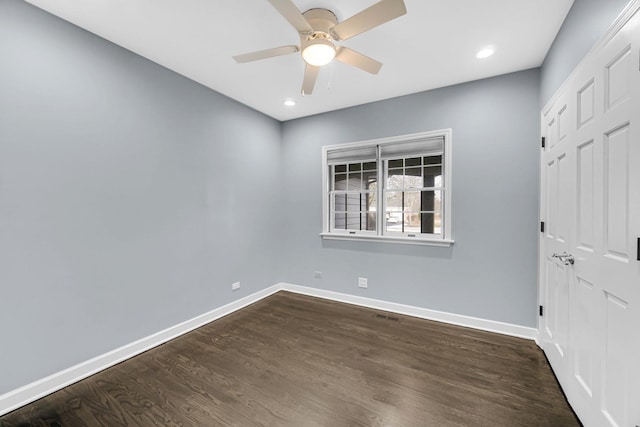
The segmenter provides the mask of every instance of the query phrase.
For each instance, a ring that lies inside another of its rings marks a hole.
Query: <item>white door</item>
[[[566,377],[565,369],[567,365],[569,329],[569,294],[573,278],[572,267],[553,255],[569,253],[572,227],[571,220],[575,215],[572,199],[574,169],[576,164],[569,131],[572,121],[570,116],[575,116],[575,109],[569,107],[566,94],[562,95],[554,107],[543,120],[545,139],[545,152],[543,158],[544,193],[543,213],[541,217],[545,219],[542,231],[542,247],[544,247],[544,259],[542,259],[542,283],[543,305],[542,340],[546,354],[553,366],[558,377]]]
[[[640,425],[640,254],[640,105],[640,17],[638,13],[615,36],[588,54],[542,118],[542,133],[545,137],[545,147],[542,158],[541,218],[546,224],[540,240],[540,300],[544,310],[539,324],[541,344],[573,408],[586,426],[614,426],[623,427]]]

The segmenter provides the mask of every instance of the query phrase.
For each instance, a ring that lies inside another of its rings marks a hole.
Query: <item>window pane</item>
[[[334,177],[334,182],[333,189],[336,190],[341,190],[343,191],[347,189],[347,178],[346,174],[335,174]]]
[[[441,211],[441,191],[424,191],[420,192],[420,204],[417,210],[424,211],[434,212],[435,211]]]
[[[442,234],[442,214],[438,212],[433,213],[429,212],[423,212],[420,214],[421,218],[421,233],[438,234]]]
[[[345,209],[349,212],[358,212],[362,210],[361,208],[362,204],[361,202],[360,193],[354,193],[356,194],[350,193],[352,194],[347,194],[347,209]]]
[[[420,177],[422,173],[421,168],[419,167],[414,167],[410,168],[406,168],[405,171],[405,175],[410,176],[415,176]]]
[[[402,189],[403,187],[403,171],[401,170],[391,170],[388,172],[387,187],[387,188],[392,189]]]
[[[363,193],[362,196],[362,201],[363,211],[374,212],[375,212],[377,207],[376,202],[376,194],[374,193]]]
[[[424,187],[431,187],[440,186],[441,184],[442,166],[431,166],[429,167],[424,167]]]
[[[386,230],[391,231],[402,232],[403,226],[403,215],[401,211],[390,211],[388,210],[385,214],[386,218],[385,220]]]
[[[404,233],[421,233],[421,216],[419,212],[405,212],[404,217],[405,222],[404,227]]]
[[[360,230],[361,228],[361,215],[358,211],[358,213],[348,213],[347,216],[347,223],[346,228],[350,230]]]
[[[408,191],[404,193],[404,206],[403,211],[410,211],[417,212],[421,210],[421,197],[424,192],[416,191]]]
[[[425,157],[424,156],[423,161],[425,165],[432,164],[441,164],[442,162],[442,157],[441,155],[439,156],[431,156]]]
[[[366,229],[370,231],[376,231],[377,225],[377,219],[376,212],[371,212],[371,211],[362,215],[366,217],[366,224],[367,228]]]
[[[337,173],[346,172],[346,165],[335,165],[335,172]]]
[[[362,173],[364,189],[366,190],[370,190],[373,183],[374,184],[377,180],[377,173],[374,169],[374,171],[367,171]]]
[[[346,211],[346,194],[336,194],[334,195],[333,206],[333,210],[336,212],[342,212]]]
[[[368,162],[363,164],[363,170],[367,171],[370,170],[376,170],[376,162]]]
[[[405,159],[405,167],[418,166],[422,165],[421,164],[421,158],[419,157],[415,157],[417,158],[409,158]]]
[[[356,163],[352,164],[349,164],[349,171],[351,172],[356,171],[360,171],[361,169],[361,163]]]
[[[362,189],[362,181],[360,172],[356,172],[358,173],[349,173],[349,177],[348,188],[350,190],[358,190]]]
[[[403,197],[403,193],[399,191],[390,191],[386,193],[386,203],[385,222],[386,230],[391,231],[402,231],[403,223],[403,215],[402,211]]]
[[[435,214],[433,213],[428,212],[425,212],[421,213],[421,232],[423,233],[427,233],[432,234],[435,232],[434,227],[435,223],[434,222],[434,218]]]
[[[442,234],[443,230],[442,218],[442,214],[440,213],[435,213],[433,222],[434,226],[434,233],[437,234]]]
[[[402,195],[403,193],[399,191],[387,191],[386,194],[386,205],[387,211],[402,211],[403,209]]]
[[[334,228],[337,229],[342,229],[342,230],[346,229],[346,214],[344,213],[335,213],[334,216]]]
[[[404,188],[422,188],[423,184],[422,175],[422,171],[419,167],[417,168],[407,168],[405,171],[404,184]]]
[[[388,163],[388,167],[391,168],[402,168],[403,166],[403,159],[398,159],[394,160],[389,160]]]

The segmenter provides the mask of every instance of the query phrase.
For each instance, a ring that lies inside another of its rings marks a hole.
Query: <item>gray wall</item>
[[[407,96],[287,122],[283,126],[283,164],[284,178],[287,256],[284,278],[287,282],[454,313],[533,327],[536,323],[537,286],[536,281],[539,141],[538,108],[539,73],[536,69]],[[321,240],[321,146],[433,130],[453,128],[453,236],[456,242],[451,248],[428,247],[381,243]],[[357,288],[358,276],[369,278],[367,290]],[[312,278],[315,270],[323,272],[323,279]]]
[[[278,227],[281,192],[271,191],[280,186],[281,136],[280,123],[18,0],[0,0],[0,394],[8,391],[277,283],[280,275]],[[232,293],[230,283],[241,280],[242,289]]]
[[[605,33],[611,24],[629,2],[629,0],[575,0],[543,64],[541,72],[541,108],[558,89],[586,54]]]

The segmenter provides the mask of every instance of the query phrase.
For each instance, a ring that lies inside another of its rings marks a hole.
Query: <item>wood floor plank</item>
[[[485,332],[284,292],[279,293],[57,392],[0,418],[1,427],[31,426],[439,426],[580,426],[564,397],[541,350],[531,341]]]

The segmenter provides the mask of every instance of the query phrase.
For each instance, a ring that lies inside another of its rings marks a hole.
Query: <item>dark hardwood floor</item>
[[[280,292],[255,304],[93,376],[0,418],[0,426],[346,426],[574,426],[579,424],[559,389],[544,355],[533,342],[284,292]]]

